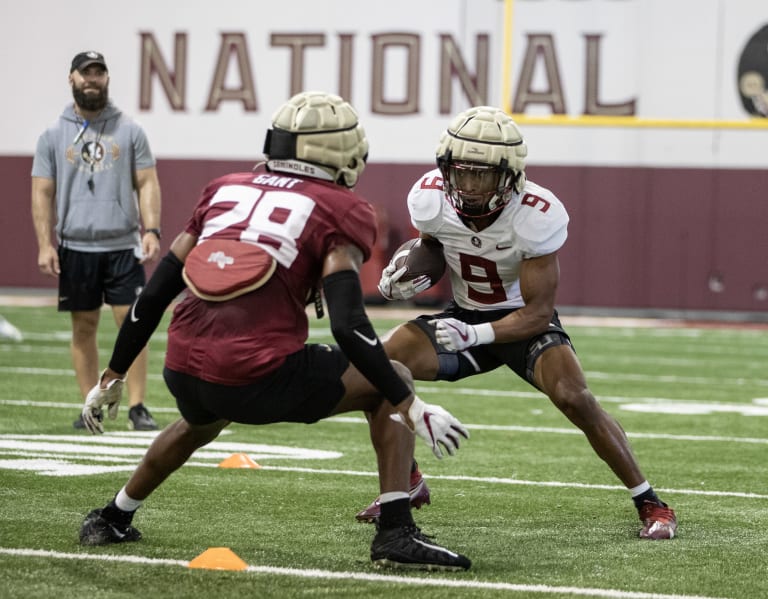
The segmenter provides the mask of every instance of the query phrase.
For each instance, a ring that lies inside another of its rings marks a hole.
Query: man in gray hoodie
[[[77,380],[83,399],[99,377],[97,331],[102,303],[110,304],[116,324],[120,326],[146,281],[143,263],[159,258],[161,197],[155,162],[144,130],[110,102],[108,96],[109,73],[102,53],[89,51],[77,54],[72,60],[69,77],[75,103],[66,107],[56,122],[39,137],[32,167],[32,214],[39,249],[38,266],[43,274],[59,278],[58,311],[71,312],[72,334],[71,353]],[[147,352],[145,348],[127,375],[129,402],[129,428],[136,430],[155,430],[158,426],[144,405],[147,371]],[[75,428],[83,428],[82,417],[74,422]],[[57,244],[52,242],[54,229]]]

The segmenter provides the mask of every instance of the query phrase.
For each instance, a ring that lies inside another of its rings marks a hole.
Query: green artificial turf
[[[76,537],[81,520],[90,509],[103,505],[123,485],[152,435],[127,432],[126,406],[97,441],[71,428],[80,404],[69,355],[69,319],[51,307],[6,306],[1,313],[25,334],[23,342],[0,341],[0,596],[9,598],[292,597],[548,597],[598,596],[637,599],[670,596],[756,598],[768,596],[768,331],[746,327],[672,327],[657,323],[599,326],[564,317],[593,392],[626,430],[645,475],[679,516],[678,538],[667,543],[638,540],[639,520],[628,494],[582,436],[546,398],[505,370],[455,383],[418,383],[423,400],[441,404],[470,427],[472,435],[455,457],[440,461],[417,439],[417,456],[432,493],[432,504],[414,513],[418,524],[438,542],[473,559],[469,573],[435,574],[374,570],[368,557],[374,527],[355,522],[354,514],[377,495],[374,457],[362,415],[354,414],[313,425],[231,426],[217,442],[240,445],[263,468],[235,470],[216,467],[235,445],[206,447],[144,503],[133,522],[145,536],[140,542],[102,548],[80,547]],[[147,404],[161,427],[176,419],[175,404],[160,378],[165,338],[163,326],[151,341],[150,381]],[[251,567],[248,571],[191,570],[185,564],[210,547],[228,547]],[[116,332],[110,315],[105,311],[98,337],[102,361],[105,366]],[[313,341],[331,342],[327,319],[311,322]],[[378,318],[373,322],[381,334],[398,321]],[[122,471],[89,473],[89,467],[125,467]],[[328,453],[281,453],[274,446]]]

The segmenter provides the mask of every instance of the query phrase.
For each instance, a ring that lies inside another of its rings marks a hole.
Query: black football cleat
[[[410,525],[388,530],[378,530],[371,547],[371,559],[375,568],[394,568],[413,569],[431,571],[455,571],[468,570],[472,562],[465,556],[458,554],[436,544],[428,537],[421,533],[420,529],[414,525]]]
[[[93,510],[87,515],[82,524],[79,532],[80,544],[90,546],[104,545],[128,542],[132,542],[140,540],[142,535],[138,530],[129,524],[121,524],[109,521],[101,515],[103,509],[99,508]]]

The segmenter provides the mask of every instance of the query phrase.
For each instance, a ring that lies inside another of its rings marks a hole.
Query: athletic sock
[[[125,525],[130,525],[135,512],[142,503],[142,501],[132,499],[126,493],[124,487],[118,493],[113,500],[108,503],[102,511],[101,515],[107,520],[118,524]]]
[[[391,529],[414,525],[414,522],[411,513],[409,496],[405,497],[381,503],[381,513],[379,521],[379,525],[381,529]]]
[[[124,486],[117,494],[114,500],[116,506],[120,509],[127,512],[134,512],[142,505],[143,501],[134,499],[127,494]]]
[[[646,501],[660,505],[666,506],[658,497],[652,487],[650,487],[642,493],[632,497],[634,503],[638,511],[643,505]]]
[[[124,525],[130,525],[135,512],[124,511],[117,507],[114,500],[112,500],[101,510],[101,516],[106,520],[115,524]]]

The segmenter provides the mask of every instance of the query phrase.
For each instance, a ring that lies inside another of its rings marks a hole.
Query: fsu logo
[[[744,108],[750,115],[768,118],[768,25],[765,25],[749,39],[740,57],[738,68],[738,88]]]
[[[105,154],[105,149],[98,139],[97,140],[84,143],[81,152],[81,156],[84,162],[91,165],[101,162],[104,158]]]

